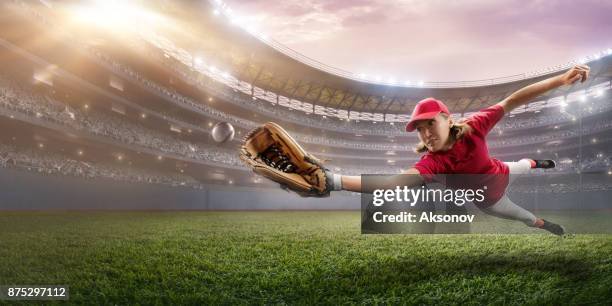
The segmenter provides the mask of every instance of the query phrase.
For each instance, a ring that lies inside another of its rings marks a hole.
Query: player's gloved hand
[[[341,190],[341,176],[331,172],[323,166],[322,162],[307,152],[280,126],[271,121],[247,133],[240,151],[240,156],[254,172],[259,174],[280,184],[282,188],[293,191],[304,197],[328,197],[331,191]]]

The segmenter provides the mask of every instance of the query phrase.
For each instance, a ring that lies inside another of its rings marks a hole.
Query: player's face
[[[418,133],[420,139],[425,145],[430,152],[434,152],[439,151],[445,148],[449,139],[450,135],[451,118],[445,118],[443,115],[439,114],[432,119],[426,120],[417,121],[416,125],[416,129]]]

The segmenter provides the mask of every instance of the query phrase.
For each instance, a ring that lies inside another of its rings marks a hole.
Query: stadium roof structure
[[[197,57],[224,69],[234,77],[260,88],[289,98],[323,107],[350,111],[405,115],[411,112],[416,102],[426,97],[435,97],[444,101],[453,113],[462,114],[480,109],[498,102],[520,88],[566,69],[567,65],[539,74],[527,74],[484,80],[460,82],[430,82],[412,87],[393,84],[376,84],[365,80],[361,80],[347,72],[332,69],[268,39],[263,38],[246,29],[232,23],[222,16],[211,13],[216,9],[214,2],[198,1],[169,2],[159,0],[160,10],[177,20],[182,20],[181,28],[185,31],[172,37],[179,45]],[[549,92],[543,99],[561,95],[576,90],[580,87],[588,88],[590,84],[596,84],[610,80],[612,73],[611,56],[604,56],[600,59],[590,62],[591,77],[587,84],[578,84],[570,88],[562,88]]]

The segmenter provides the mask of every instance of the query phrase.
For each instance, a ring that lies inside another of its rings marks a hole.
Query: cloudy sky
[[[226,0],[227,4],[239,15],[275,40],[309,57],[331,66],[357,73],[379,75],[385,79],[439,81],[473,80],[512,75],[558,65],[612,47],[612,1],[606,0],[558,0],[497,0],[395,0]]]

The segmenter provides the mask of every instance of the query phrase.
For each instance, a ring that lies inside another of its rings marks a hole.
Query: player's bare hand
[[[573,84],[577,81],[580,80],[581,83],[585,82],[588,78],[590,70],[590,68],[586,65],[576,65],[573,67],[562,75],[561,74],[561,79],[564,85],[569,85]]]

